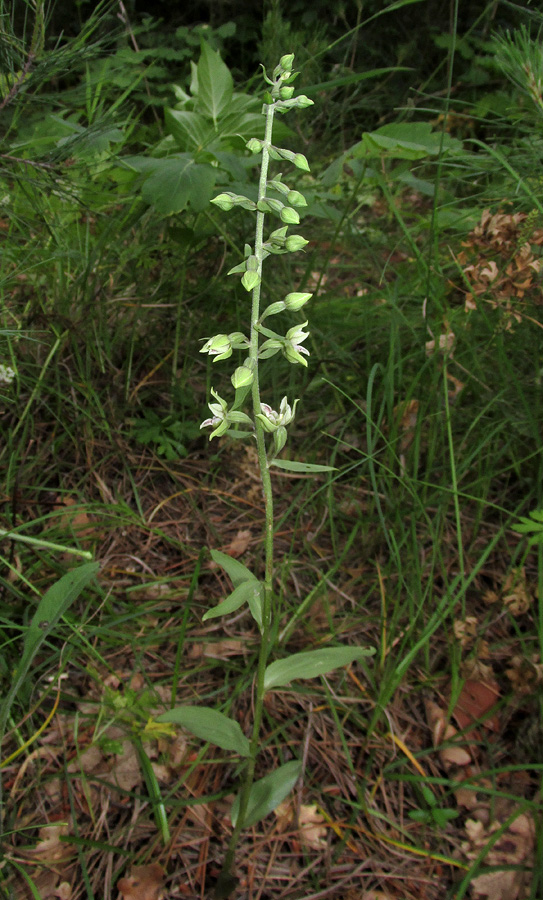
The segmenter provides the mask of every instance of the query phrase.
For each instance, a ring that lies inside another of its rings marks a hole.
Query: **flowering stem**
[[[258,416],[261,412],[258,359],[259,335],[257,325],[259,321],[265,212],[257,211],[254,254],[258,261],[258,270],[259,279],[252,292],[252,301],[249,358],[252,364],[253,378],[251,389],[257,453],[265,506],[265,568],[262,610],[262,626],[256,682],[253,725],[250,746],[250,754],[247,759],[240,799],[239,813],[231,837],[216,892],[217,897],[227,897],[234,885],[230,875],[240,834],[243,828],[250,794],[254,779],[256,759],[258,753],[260,729],[262,719],[264,695],[264,677],[269,652],[271,621],[272,617],[273,541],[274,522],[273,513],[273,495],[265,442],[265,432]],[[271,143],[274,113],[274,104],[268,104],[266,112],[266,123],[258,195],[258,201],[265,198],[269,163],[269,147]]]

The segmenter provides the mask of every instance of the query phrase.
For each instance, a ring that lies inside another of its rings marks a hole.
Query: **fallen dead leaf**
[[[133,867],[130,876],[121,878],[117,883],[117,888],[122,895],[124,900],[160,900],[162,893],[164,878],[164,871],[161,865],[155,863],[145,866]]]
[[[317,810],[317,805],[301,805],[299,811],[298,819],[300,827],[300,837],[301,841],[305,846],[313,849],[317,849],[326,845],[326,828],[324,825],[324,818]]]
[[[298,809],[298,821],[299,829],[297,835],[301,843],[307,848],[316,849],[322,848],[325,844],[326,828],[324,824],[324,818],[317,810],[317,805],[302,805]],[[284,800],[275,810],[278,830],[283,832],[295,827],[296,817],[296,810],[292,800]]]
[[[532,694],[543,681],[543,666],[537,654],[534,654],[531,659],[525,657],[515,656],[510,660],[510,668],[506,669],[506,674],[510,681],[515,691],[519,694]]]
[[[203,656],[210,658],[220,659],[224,659],[228,657],[241,655],[244,651],[245,645],[241,640],[235,639],[225,639],[214,642],[205,644],[193,644],[188,654],[191,659],[197,659]]]
[[[500,726],[497,714],[490,716],[486,715],[496,704],[499,697],[498,685],[470,680],[466,680],[461,690],[453,711],[453,715],[460,729],[464,730],[483,719],[479,726],[493,732],[498,732]],[[476,731],[470,730],[465,733],[466,738],[478,739]]]
[[[478,633],[478,618],[473,616],[469,616],[462,620],[455,620],[453,626],[454,635],[463,649],[468,649],[473,645]]]
[[[484,866],[497,867],[497,871],[481,874],[472,879],[470,886],[473,897],[478,898],[486,897],[490,900],[519,900],[528,896],[530,872],[533,862],[535,831],[533,819],[527,814],[522,812],[510,824],[491,846],[484,856]],[[468,819],[465,824],[468,840],[460,847],[468,860],[475,860],[487,848],[492,838],[503,825],[498,820],[486,827],[482,822]],[[514,870],[504,867],[517,866]]]
[[[453,766],[468,766],[472,761],[471,755],[464,747],[459,745],[455,746],[451,744],[446,747],[442,746],[443,742],[452,741],[458,732],[447,720],[446,711],[432,701],[426,700],[425,705],[427,721],[432,731],[433,743],[445,768]]]
[[[34,848],[29,849],[24,853],[33,859],[47,864],[56,863],[71,856],[73,851],[69,843],[61,840],[62,837],[66,837],[69,833],[69,825],[65,822],[43,826],[39,831],[40,840]]]
[[[67,495],[64,496],[60,495],[56,497],[53,509],[61,514],[50,521],[65,530],[72,530],[78,538],[91,537],[94,533],[94,525],[80,502],[77,498]]]
[[[526,580],[525,570],[521,568],[519,569],[513,569],[506,578],[502,588],[503,602],[510,613],[515,617],[525,614],[533,606],[534,598],[528,588]]]
[[[239,530],[235,537],[225,549],[226,554],[234,558],[240,557],[247,549],[252,539],[252,534],[250,530]]]

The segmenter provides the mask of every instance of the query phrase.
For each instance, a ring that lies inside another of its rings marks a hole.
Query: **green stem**
[[[251,326],[249,356],[254,377],[251,388],[258,460],[265,505],[265,566],[262,626],[256,682],[253,723],[249,757],[247,759],[240,799],[239,813],[231,837],[217,888],[217,897],[225,897],[232,890],[233,884],[230,874],[234,861],[237,844],[244,825],[250,793],[254,782],[254,775],[259,746],[260,729],[263,711],[264,693],[264,677],[270,649],[269,645],[272,615],[273,543],[274,529],[272,485],[267,458],[264,430],[257,416],[261,411],[258,358],[259,334],[257,327],[260,311],[260,305],[264,225],[265,213],[258,211],[256,219],[255,246],[255,255],[258,261],[259,281],[252,293]],[[274,104],[269,104],[266,111],[266,124],[258,196],[258,200],[265,199],[269,164],[269,147],[271,143],[274,112]]]

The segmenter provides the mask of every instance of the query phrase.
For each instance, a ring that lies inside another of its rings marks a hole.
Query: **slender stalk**
[[[265,566],[262,626],[256,682],[253,724],[249,756],[247,760],[243,786],[241,790],[239,814],[229,844],[219,882],[217,896],[223,896],[221,885],[226,888],[230,880],[230,874],[234,861],[237,844],[244,825],[250,793],[253,784],[263,709],[264,693],[264,677],[269,651],[272,603],[273,555],[273,494],[267,457],[264,430],[257,416],[261,411],[258,358],[259,334],[257,327],[260,311],[260,305],[264,220],[266,215],[258,210],[256,220],[255,245],[255,255],[258,261],[259,282],[252,291],[252,303],[249,357],[253,366],[252,399],[258,460],[265,505]],[[262,152],[262,163],[259,183],[258,200],[265,199],[269,162],[268,148],[271,143],[273,125],[274,107],[270,104],[266,111],[265,143]]]

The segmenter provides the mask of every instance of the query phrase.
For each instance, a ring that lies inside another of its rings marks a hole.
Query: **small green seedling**
[[[439,806],[436,798],[432,790],[427,785],[420,785],[419,789],[423,800],[427,807],[426,809],[411,810],[408,814],[413,821],[428,825],[434,824],[440,828],[445,828],[449,821],[457,818],[458,812],[452,809]]]

